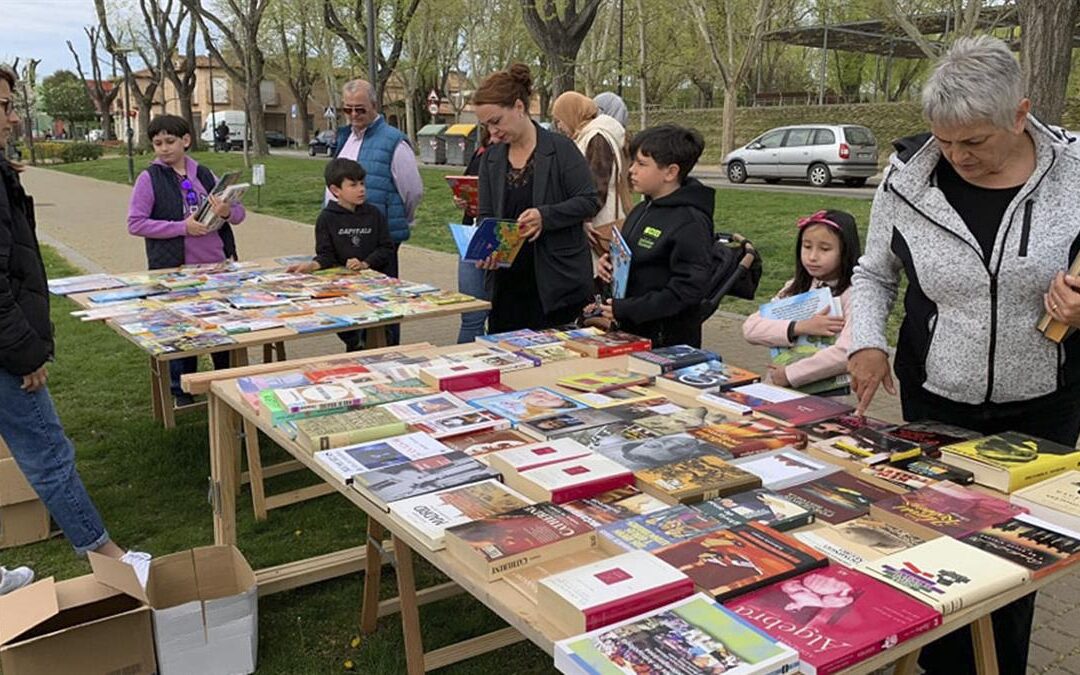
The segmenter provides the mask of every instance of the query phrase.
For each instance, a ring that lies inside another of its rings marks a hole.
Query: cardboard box
[[[48,512],[20,471],[13,458],[0,459],[0,549],[31,543],[48,538],[50,522]]]
[[[0,597],[0,665],[5,675],[54,675],[58,673],[77,673],[89,675],[151,675],[156,669],[150,609],[140,600],[127,595],[101,583],[91,575],[59,582],[49,578]]]
[[[90,562],[97,576],[110,586],[144,600],[151,610],[159,673],[163,675],[227,675],[253,672],[256,666],[258,643],[257,586],[254,573],[241,553],[233,546],[210,546],[152,559],[145,592],[141,587],[132,568],[115,560],[90,553]]]

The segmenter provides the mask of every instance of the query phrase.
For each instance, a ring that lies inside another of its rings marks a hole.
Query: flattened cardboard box
[[[9,456],[0,460],[0,549],[40,541],[49,537],[49,516],[44,504],[40,501],[12,458]],[[8,451],[4,445],[0,450],[0,456]]]
[[[0,665],[5,675],[55,675],[61,673],[78,673],[82,675],[149,675],[156,672],[156,666],[150,610],[139,600],[99,582],[92,574],[60,582],[48,578],[0,597]]]
[[[258,642],[257,583],[254,573],[241,553],[233,546],[210,546],[152,559],[146,590],[141,589],[132,567],[106,557],[90,554],[90,560],[96,574],[111,586],[144,600],[151,608],[158,666],[160,675],[228,675],[254,672],[256,665]]]

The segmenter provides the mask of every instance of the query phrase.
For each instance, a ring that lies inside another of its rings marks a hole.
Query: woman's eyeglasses
[[[199,196],[194,189],[190,179],[184,178],[179,185],[185,193],[184,197],[190,213],[195,213],[198,209],[200,201]]]

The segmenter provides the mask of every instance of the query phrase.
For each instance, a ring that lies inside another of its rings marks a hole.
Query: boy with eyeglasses
[[[137,178],[132,194],[128,214],[128,231],[145,239],[148,267],[152,270],[238,259],[231,225],[238,224],[245,218],[246,212],[241,204],[228,205],[209,194],[216,182],[214,174],[185,153],[192,141],[189,127],[183,118],[172,115],[160,115],[150,121],[147,132],[156,158]],[[191,396],[180,389],[180,376],[197,370],[197,358],[170,360],[171,390],[179,407],[193,402]],[[193,217],[203,199],[208,199],[215,214],[227,220],[218,231],[211,231]],[[215,368],[228,368],[228,352],[218,352],[211,355]]]

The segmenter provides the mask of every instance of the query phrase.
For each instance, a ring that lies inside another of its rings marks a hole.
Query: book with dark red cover
[[[923,450],[924,454],[934,458],[940,455],[939,447],[982,437],[980,433],[951,425],[935,422],[931,420],[923,420],[905,424],[890,430],[888,434],[919,445]]]
[[[566,347],[594,358],[602,358],[635,352],[651,350],[651,340],[621,331],[613,331],[596,336],[588,337],[581,337],[577,339],[566,341]]]
[[[791,400],[765,404],[755,409],[755,413],[781,423],[793,426],[801,426],[813,424],[836,417],[848,414],[854,410],[853,406],[842,401],[833,398],[810,395]]]
[[[805,432],[789,427],[783,426],[769,420],[759,419],[739,419],[694,429],[688,432],[695,437],[727,450],[735,457],[740,457],[785,447],[805,448],[808,440]]]
[[[830,675],[938,626],[942,620],[941,614],[927,605],[892,587],[857,571],[833,564],[744,595],[724,603],[736,615],[797,650],[800,656],[800,672],[809,675]]]
[[[858,429],[869,428],[881,431],[885,431],[894,428],[894,424],[870,417],[850,414],[836,417],[816,423],[800,427],[810,436],[819,440],[825,440],[841,436],[848,436]]]
[[[987,494],[946,481],[942,481],[931,486],[878,501],[872,507],[871,511],[876,518],[910,531],[926,539],[942,535],[959,539],[971,533],[1004,521],[1026,512],[1023,508]]]
[[[698,586],[721,601],[758,588],[828,564],[827,557],[791,537],[753,522],[723,530],[719,530],[655,551],[656,556],[687,574]]]
[[[814,512],[818,519],[833,524],[844,522],[868,514],[873,503],[893,497],[894,493],[878,487],[842,471],[809,482],[776,491],[786,498]]]

